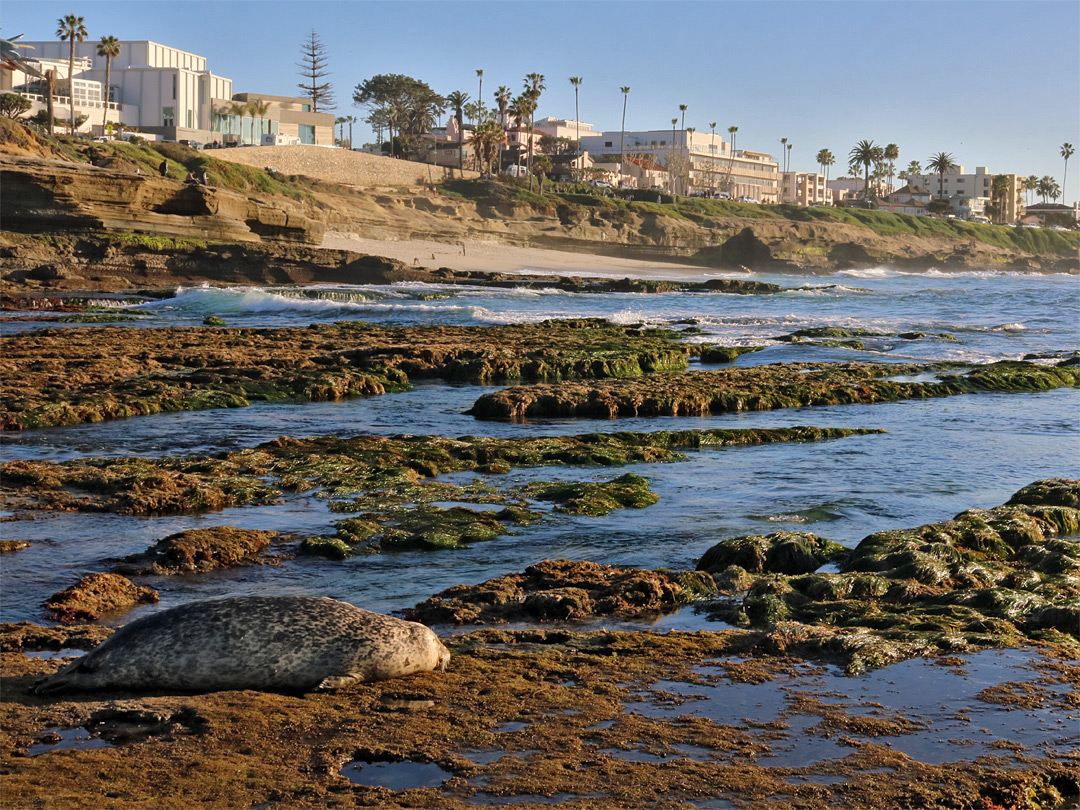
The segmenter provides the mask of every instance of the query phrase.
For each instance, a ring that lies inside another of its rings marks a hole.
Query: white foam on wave
[[[259,287],[213,288],[209,286],[187,289],[178,287],[175,297],[143,305],[144,308],[181,310],[199,314],[243,313],[248,314],[286,312],[314,313],[331,312],[448,312],[467,312],[470,307],[453,304],[412,301],[406,296],[399,296],[393,301],[353,300],[338,300],[331,298],[310,298],[271,292]]]

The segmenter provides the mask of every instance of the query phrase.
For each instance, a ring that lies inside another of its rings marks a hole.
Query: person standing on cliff
[[[163,177],[167,177],[168,168],[168,164],[167,160],[163,160],[159,166],[159,174]]]

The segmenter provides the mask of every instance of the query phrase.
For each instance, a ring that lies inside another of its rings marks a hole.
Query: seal
[[[177,607],[135,621],[121,628],[101,645],[34,686],[35,694],[106,689],[199,692],[248,689],[274,692],[297,693],[334,689],[353,683],[372,682],[446,667],[450,654],[434,632],[424,625],[372,612],[330,598],[299,596],[243,596],[202,601]]]

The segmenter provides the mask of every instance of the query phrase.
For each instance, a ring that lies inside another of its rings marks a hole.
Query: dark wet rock
[[[424,326],[385,329],[358,321],[314,325],[305,329],[142,329],[44,330],[10,336],[5,342],[5,363],[0,375],[5,391],[0,428],[8,430],[75,424],[164,412],[247,406],[253,402],[326,401],[406,390],[413,378],[436,378],[485,384],[628,376],[685,369],[697,347],[677,342],[678,333],[665,330],[639,330],[592,318],[495,327]]]
[[[139,586],[122,576],[108,573],[95,573],[83,577],[78,583],[53,595],[44,606],[54,619],[68,624],[80,621],[94,621],[105,615],[123,612],[139,604],[154,603],[159,599],[158,593],[150,588]]]
[[[528,489],[529,493],[538,499],[557,502],[557,510],[577,514],[596,516],[605,515],[618,508],[644,508],[658,502],[658,496],[650,490],[648,481],[632,473],[628,473],[610,481],[602,482],[568,483],[564,482],[539,484]]]
[[[765,347],[761,346],[713,346],[707,345],[702,347],[701,352],[699,356],[702,363],[713,364],[734,362],[737,358],[743,354],[759,351]]]
[[[1007,504],[1064,506],[1075,509],[1080,507],[1080,481],[1065,479],[1043,479],[1026,486],[1013,495]]]
[[[204,318],[203,323],[204,326],[213,326],[222,327],[226,326],[226,322],[220,317],[215,315],[211,315]]]
[[[116,572],[128,575],[151,574],[162,575],[186,573],[253,564],[259,562],[259,555],[266,550],[277,533],[272,531],[246,530],[228,526],[188,530],[165,537],[145,552],[126,557],[115,566]]]
[[[806,442],[882,433],[879,429],[820,428],[801,425],[793,428],[600,433],[566,436],[502,438],[491,437],[381,436],[292,438],[283,437],[253,448],[210,457],[79,459],[61,463],[36,460],[9,461],[0,467],[7,489],[0,492],[31,495],[42,508],[139,514],[166,514],[272,502],[285,490],[300,492],[316,489],[329,499],[410,487],[441,474],[471,470],[504,473],[519,467],[560,466],[605,467],[686,459],[680,451],[781,442]],[[513,515],[506,515],[508,522],[518,522]]]
[[[1076,540],[1080,508],[1039,503],[968,510],[950,520],[909,529],[877,532],[865,538],[841,563],[839,573],[809,573],[798,577],[763,572],[749,584],[741,602],[717,602],[710,611],[726,621],[767,629],[779,649],[840,655],[849,671],[858,671],[929,651],[1023,643],[1027,641],[1053,642],[1080,652],[1080,579],[1080,540]],[[715,568],[738,561],[768,572],[766,548],[759,538],[737,538],[721,552],[716,552]],[[1069,500],[1080,482],[1053,478],[1024,487],[1011,501]]]
[[[476,417],[524,421],[531,418],[615,418],[663,416],[706,416],[714,413],[932,398],[989,391],[1014,393],[1035,392],[1080,385],[1080,369],[1042,366],[1021,362],[999,362],[977,367],[962,375],[944,373],[952,364],[783,364],[704,371],[691,371],[677,375],[650,375],[636,378],[585,383],[575,382],[514,387],[481,396],[468,412]],[[937,382],[911,382],[888,378],[938,372]]]
[[[625,615],[668,609],[690,602],[715,589],[711,577],[685,572],[652,571],[640,569],[624,569],[587,562],[555,560],[541,562],[526,569],[523,573],[504,576],[474,586],[460,585],[443,591],[409,611],[409,617],[427,624],[456,624],[526,620],[549,621],[581,620],[592,616]]]
[[[812,534],[799,532],[778,532],[768,535],[741,536],[722,541],[709,549],[697,563],[697,569],[716,574],[733,565],[753,573],[803,574],[815,571],[827,562],[834,560],[847,553],[847,549],[837,543]]]
[[[113,633],[113,629],[96,625],[44,626],[28,622],[0,624],[0,652],[58,651],[70,649],[89,650],[101,643]]]
[[[6,539],[4,540],[0,540],[0,553],[6,554],[25,549],[31,547],[32,543],[30,541],[20,540],[12,540]]]

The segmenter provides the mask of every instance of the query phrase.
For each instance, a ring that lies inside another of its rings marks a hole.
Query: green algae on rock
[[[257,401],[323,401],[406,390],[412,378],[431,377],[482,384],[628,376],[685,369],[697,346],[679,343],[675,331],[629,329],[596,318],[491,327],[455,326],[378,327],[361,322],[319,323],[305,329],[153,328],[50,329],[4,337],[0,379],[6,393],[0,417],[0,429],[11,430],[57,426],[165,412],[246,406]]]
[[[270,544],[277,532],[239,529],[230,525],[210,528],[187,530],[167,536],[142,553],[128,556],[119,562],[114,569],[118,573],[128,575],[166,575],[210,570],[258,563],[260,555]]]
[[[1034,642],[1055,643],[1080,654],[1080,617],[1074,608],[1080,599],[1080,520],[1080,508],[1045,503],[1045,499],[1070,502],[1080,495],[1080,482],[1053,478],[1026,486],[1005,507],[967,510],[951,520],[908,529],[872,533],[844,558],[838,573],[805,573],[796,577],[773,573],[751,580],[741,601],[718,604],[713,613],[732,622],[774,629],[783,649],[837,654],[845,660],[849,672],[883,665],[902,658],[944,650]]]
[[[742,354],[751,353],[762,350],[765,346],[725,346],[703,345],[699,357],[701,362],[706,364],[733,363]]]
[[[797,532],[779,532],[768,535],[743,536],[724,540],[707,550],[697,564],[697,569],[714,575],[722,572],[730,566],[738,566],[748,572],[758,573],[803,574],[815,571],[827,562],[847,554],[847,549],[836,543],[809,533]]]
[[[44,605],[54,619],[69,624],[76,622],[95,621],[104,615],[125,611],[138,604],[153,603],[159,600],[159,593],[149,588],[138,586],[121,575],[108,573],[97,573],[87,575],[74,585],[51,596]]]
[[[381,436],[293,438],[285,437],[248,449],[206,457],[77,459],[61,463],[36,460],[15,460],[0,466],[4,482],[0,495],[32,498],[38,508],[117,512],[125,514],[169,514],[272,502],[284,490],[302,492],[314,489],[324,498],[340,498],[397,487],[410,487],[441,474],[465,471],[504,472],[516,467],[564,466],[603,467],[686,459],[680,451],[783,442],[810,442],[884,433],[880,429],[799,427],[784,428],[595,433],[570,436],[499,438],[493,437]]]
[[[634,379],[577,382],[513,387],[481,396],[468,412],[476,417],[525,421],[531,418],[610,418],[659,416],[706,416],[714,413],[931,398],[983,392],[1037,392],[1080,385],[1080,368],[1042,366],[1024,362],[1005,361],[979,366],[962,375],[941,373],[961,366],[943,363],[927,364],[784,364],[690,372],[677,375],[649,375]],[[912,382],[890,378],[938,372],[937,382]]]
[[[643,508],[656,503],[660,498],[651,491],[647,480],[630,472],[610,481],[575,483],[562,482],[537,484],[527,488],[527,493],[540,500],[553,501],[557,503],[556,509],[570,513],[594,516],[600,516],[622,507]]]
[[[474,586],[460,585],[442,591],[409,611],[408,618],[428,624],[454,624],[504,622],[517,620],[558,621],[580,620],[594,616],[616,615],[625,616],[671,609],[691,602],[714,589],[710,577],[692,572],[671,572],[621,568],[594,563],[554,560],[533,564],[522,573],[503,576]]]

